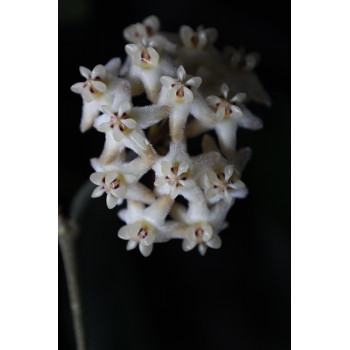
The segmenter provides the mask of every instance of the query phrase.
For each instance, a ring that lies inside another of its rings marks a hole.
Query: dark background
[[[84,210],[84,219],[81,223],[82,233],[77,243],[78,259],[87,329],[91,348],[97,350],[132,349],[260,349],[279,350],[290,349],[290,114],[291,110],[290,83],[290,1],[226,3],[220,0],[207,5],[186,1],[129,1],[59,0],[59,118],[58,125],[59,147],[59,177],[58,192],[59,204],[64,213],[68,213],[74,195],[87,181],[92,171],[89,160],[101,153],[105,135],[92,130],[82,135],[79,130],[81,111],[81,98],[70,91],[70,85],[81,80],[78,67],[82,65],[91,69],[98,63],[104,64],[112,57],[125,57],[122,29],[154,13],[160,18],[162,30],[176,32],[181,25],[217,27],[219,35],[216,45],[220,49],[228,44],[261,53],[262,59],[256,71],[272,100],[271,108],[251,103],[248,107],[263,119],[265,128],[256,132],[238,129],[238,145],[252,147],[254,153],[242,177],[250,191],[248,198],[236,202],[228,217],[231,226],[221,234],[223,245],[219,250],[209,250],[204,258],[196,250],[186,253],[182,252],[180,240],[157,246],[149,258],[143,258],[138,250],[126,252],[125,243],[116,236],[121,223],[116,217],[116,211],[107,209],[103,198],[88,201]],[[59,255],[59,349],[75,349],[68,299],[62,262]]]

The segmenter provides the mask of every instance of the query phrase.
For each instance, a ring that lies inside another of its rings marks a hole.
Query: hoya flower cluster
[[[126,224],[119,229],[118,236],[127,242],[127,250],[137,247],[144,256],[149,256],[155,244],[174,239],[181,239],[184,252],[197,248],[202,256],[208,248],[219,249],[222,243],[220,233],[227,227],[226,216],[237,198],[247,197],[247,187],[241,179],[242,172],[250,157],[250,148],[236,149],[237,127],[256,130],[262,127],[262,121],[245,106],[251,101],[269,105],[269,98],[253,70],[260,58],[254,53],[246,54],[243,49],[238,50],[229,45],[221,51],[214,46],[218,34],[216,29],[199,27],[195,30],[183,24],[176,33],[161,32],[159,19],[154,15],[124,29],[126,59],[114,58],[104,65],[98,64],[92,69],[79,67],[85,81],[74,84],[70,90],[82,95],[83,103],[80,128],[83,133],[92,127],[105,135],[105,144],[101,156],[90,161],[94,171],[89,178],[96,186],[91,197],[106,196],[106,205],[110,210],[122,205],[117,214]],[[194,155],[190,147],[193,138],[201,140],[201,152]],[[146,102],[136,106],[134,97],[143,95]]]

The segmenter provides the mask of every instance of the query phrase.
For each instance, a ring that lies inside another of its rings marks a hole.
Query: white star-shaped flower
[[[181,195],[189,201],[204,200],[203,194],[196,181],[205,171],[209,167],[216,162],[220,155],[216,152],[207,153],[203,155],[195,157],[190,157],[186,152],[183,144],[171,144],[168,154],[157,161],[152,168],[155,172],[156,178],[154,184],[159,194],[169,194],[172,199],[174,199],[179,195]]]
[[[169,196],[165,195],[160,197],[149,207],[145,207],[142,203],[135,201],[128,201],[127,209],[121,210],[118,214],[121,219],[128,224],[119,229],[118,237],[125,240],[128,240],[127,246],[127,250],[135,249],[137,244],[142,255],[146,257],[150,255],[153,249],[153,244],[158,241],[163,241],[162,237],[163,235],[167,236],[168,232],[171,227],[164,221],[173,203]]]
[[[180,37],[182,41],[184,46],[188,49],[195,50],[201,50],[207,46],[213,44],[217,37],[217,30],[214,28],[204,28],[203,26],[199,26],[195,32],[190,26],[184,25],[180,26]]]
[[[211,169],[204,175],[202,181],[206,197],[211,204],[219,201],[222,199],[228,204],[233,204],[233,198],[241,198],[247,194],[245,188],[245,184],[239,179],[237,171],[235,169],[233,164],[223,166],[216,166],[215,168]],[[244,189],[244,191],[237,191]]]
[[[141,82],[148,98],[152,103],[156,103],[161,86],[159,80],[162,75],[167,74],[173,74],[175,69],[171,61],[166,57],[161,58],[160,54],[150,41],[144,38],[143,38],[140,44],[128,44],[125,46],[125,50],[131,60],[126,76],[132,87],[136,92],[141,93],[139,86]]]
[[[186,72],[183,66],[180,66],[177,70],[177,79],[167,76],[162,76],[160,79],[161,84],[167,89],[167,99],[168,103],[172,104],[176,104],[191,103],[193,100],[193,91],[197,89],[200,85],[203,80],[199,77],[195,77],[186,75]]]
[[[85,67],[80,66],[80,74],[87,80],[84,82],[80,82],[72,85],[71,89],[74,93],[81,94],[83,101],[82,116],[80,128],[83,133],[92,126],[95,119],[98,115],[103,105],[108,105],[112,104],[114,96],[122,90],[128,90],[130,94],[130,84],[124,79],[118,77],[118,73],[120,68],[121,62],[120,58],[113,58],[104,66],[100,64],[94,67],[92,71]]]
[[[179,66],[177,70],[177,79],[167,76],[162,76],[160,80],[162,87],[158,101],[159,104],[167,104],[171,106],[171,111],[169,117],[170,134],[174,142],[181,142],[184,138],[184,131],[187,119],[190,113],[192,115],[197,119],[211,121],[215,116],[213,112],[208,106],[197,90],[201,84],[202,80],[200,77],[195,77],[187,74],[183,66]]]
[[[173,218],[184,225],[180,225],[175,229],[179,231],[174,233],[178,235],[182,233],[184,239],[182,245],[183,250],[187,252],[198,246],[198,249],[201,255],[205,254],[208,247],[215,249],[220,249],[222,242],[218,234],[227,227],[227,223],[224,221],[230,206],[222,201],[209,209],[205,201],[197,201],[195,202],[189,202],[188,210],[182,205],[175,203],[172,208],[170,213]]]
[[[123,101],[120,105],[108,106],[103,106],[102,109],[104,114],[97,119],[97,130],[101,132],[111,132],[115,141],[123,143],[126,147],[130,148],[139,154],[145,151],[149,143],[141,129],[138,126],[136,121],[129,114],[132,105],[127,101]]]
[[[106,199],[107,206],[110,210],[123,202],[123,199],[128,199],[137,200],[149,204],[154,202],[155,198],[152,191],[142,184],[137,181],[149,170],[149,168],[142,158],[139,157],[128,163],[123,163],[119,160],[112,164],[105,166],[101,166],[100,162],[96,159],[92,160],[92,164],[96,172],[90,175],[90,180],[97,186],[91,196],[94,198],[102,196],[105,192],[107,194]]]
[[[248,191],[245,185],[240,179],[241,174],[251,155],[251,150],[248,148],[244,148],[235,152],[230,159],[227,159],[222,156],[218,159],[216,163],[211,167],[200,177],[198,182],[200,186],[204,191],[207,200],[209,204],[213,204],[223,200],[228,204],[232,206],[234,203],[235,198],[246,198]],[[218,151],[218,149],[213,138],[208,135],[204,135],[202,142],[202,148],[204,153]]]
[[[124,29],[123,33],[124,37],[127,41],[131,43],[138,44],[145,38],[152,41],[159,50],[164,49],[168,51],[174,51],[175,47],[176,47],[174,43],[170,42],[165,36],[160,33],[160,22],[157,16],[153,15],[147,17],[140,23],[136,23],[131,25]]]
[[[222,57],[227,64],[229,69],[227,76],[232,78],[229,81],[230,88],[247,93],[248,98],[260,103],[270,106],[271,104],[271,100],[259,79],[254,70],[260,59],[260,55],[257,53],[246,53],[244,48],[237,49],[231,46],[226,46],[223,51]]]
[[[216,131],[222,152],[225,156],[230,157],[236,149],[237,126],[241,126],[249,129],[256,130],[262,127],[262,123],[261,119],[253,115],[243,104],[246,97],[245,93],[232,94],[227,84],[223,83],[220,88],[221,94],[220,96],[209,95],[206,99],[208,104],[215,113],[215,118],[209,123],[205,120],[193,120],[186,130],[186,136],[191,137],[196,136],[201,133],[213,129]]]

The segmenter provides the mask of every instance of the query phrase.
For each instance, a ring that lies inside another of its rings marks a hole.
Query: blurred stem
[[[59,214],[59,229],[58,233],[60,250],[62,255],[66,277],[71,310],[75,335],[77,347],[77,350],[87,350],[87,340],[84,323],[80,290],[78,280],[78,271],[76,262],[75,243],[78,231],[77,226],[73,223],[66,220],[61,216]]]

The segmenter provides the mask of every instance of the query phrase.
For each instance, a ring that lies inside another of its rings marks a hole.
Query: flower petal
[[[184,88],[184,95],[182,99],[182,102],[185,103],[191,103],[193,100],[193,94],[191,90],[189,88],[185,87]]]
[[[213,234],[213,230],[210,224],[206,223],[204,223],[203,225],[202,223],[202,228],[204,231],[203,237],[203,241],[209,241]]]
[[[113,116],[115,112],[112,108],[111,106],[107,105],[103,105],[102,108],[103,113],[109,115],[109,116]]]
[[[206,196],[208,199],[212,199],[213,198],[219,194],[219,190],[217,189],[215,189],[211,187],[212,188],[209,188],[206,192]]]
[[[130,25],[129,27],[125,28],[123,32],[124,38],[128,41],[136,44],[136,43],[140,42],[142,37],[146,35],[145,25],[144,27],[144,25],[140,23],[135,23],[137,24]]]
[[[222,99],[216,96],[212,95],[206,97],[206,100],[209,105],[210,106],[214,108],[218,108],[217,107],[222,101]]]
[[[207,176],[210,182],[214,183],[217,182],[218,178],[217,179],[217,175],[213,170],[209,170],[207,173]]]
[[[228,94],[229,90],[229,88],[227,84],[225,83],[224,82],[221,86],[220,90],[225,99],[227,99]]]
[[[178,88],[175,84],[175,86],[169,89],[167,95],[167,100],[170,102],[177,102],[177,94]]]
[[[152,244],[148,246],[141,243],[139,245],[139,249],[141,253],[144,257],[148,257],[152,252],[153,248],[153,244]]]
[[[163,177],[158,177],[154,182],[154,186],[159,187],[160,187],[168,183],[168,181]]]
[[[234,117],[236,119],[242,118],[243,117],[243,113],[241,109],[237,106],[233,105],[231,105],[230,110],[230,115]]]
[[[99,186],[95,188],[91,195],[92,198],[96,198],[101,196],[105,191],[104,187],[103,189],[102,187],[104,186]]]
[[[183,82],[184,79],[186,75],[186,72],[183,66],[181,65],[180,65],[177,70],[177,76],[179,81]]]
[[[154,243],[155,239],[156,239],[156,235],[152,232],[148,232],[148,235],[143,239],[143,243],[147,246],[148,246]]]
[[[137,127],[137,123],[134,119],[130,118],[126,118],[128,119],[122,119],[121,122],[129,129],[133,129]]]
[[[95,184],[98,185],[102,184],[102,180],[105,176],[105,174],[101,172],[95,172],[90,175],[90,181]]]
[[[197,88],[201,85],[202,81],[202,78],[198,77],[194,77],[190,78],[190,79],[186,81],[186,85],[188,85],[192,87],[194,89],[199,89]]]
[[[243,103],[246,98],[246,93],[239,93],[237,94],[230,99],[230,102],[235,103]]]
[[[134,58],[134,57],[137,53],[139,50],[139,49],[138,45],[134,44],[128,44],[125,46],[125,50],[127,54],[133,58]]]
[[[107,88],[106,84],[100,81],[92,80],[91,79],[91,83],[93,87],[97,90],[101,92],[105,92],[107,89]]]
[[[246,187],[244,183],[245,182],[240,181],[242,180],[236,180],[238,181],[233,182],[235,183],[229,184],[229,188],[230,187],[234,189],[242,189]]]
[[[160,57],[158,52],[152,47],[148,47],[148,53],[150,57],[150,63],[153,65],[157,65],[159,61],[159,59]]]
[[[185,161],[183,161],[179,164],[178,171],[178,175],[182,174],[187,172],[189,167],[189,163]]]
[[[71,91],[75,93],[81,94],[83,90],[83,87],[85,83],[81,82],[77,83],[76,83],[71,86]]]
[[[110,123],[108,121],[107,123],[103,123],[96,128],[99,132],[106,132],[111,131]]]
[[[203,256],[204,256],[207,250],[207,246],[205,244],[201,243],[198,245],[198,247],[199,253]]]
[[[118,232],[118,237],[125,240],[128,240],[133,236],[131,235],[132,229],[131,225],[125,225],[121,227]]]
[[[122,131],[120,131],[119,127],[115,127],[113,130],[113,136],[115,140],[115,141],[120,142],[126,137]]]
[[[188,179],[186,180],[180,180],[179,182],[183,187],[187,187],[187,188],[191,187],[195,187],[196,186],[196,182],[192,179]]]
[[[124,198],[125,195],[127,190],[127,186],[126,185],[123,185],[119,186],[119,187],[115,189],[111,189],[110,192],[113,196],[119,199],[120,198]]]
[[[106,70],[104,66],[100,64],[96,66],[95,66],[93,70],[91,75],[92,79],[98,78],[98,77],[102,79],[103,80],[105,78],[106,74]]]
[[[192,250],[197,244],[195,241],[189,241],[188,239],[184,239],[182,243],[182,247],[185,252]]]
[[[166,161],[162,161],[161,164],[161,171],[163,175],[167,175],[171,174],[171,170],[172,164],[170,162]]]
[[[120,105],[118,109],[118,114],[120,118],[125,112],[126,114],[130,112],[131,106],[129,102],[130,101],[124,100]]]
[[[151,35],[152,35],[158,32],[160,28],[160,22],[157,16],[153,15],[149,16],[143,20],[143,24],[147,27],[149,27],[152,31]]]
[[[232,198],[232,197],[228,190],[226,189],[225,189],[223,194],[224,200],[227,204],[231,204],[233,199]]]
[[[106,202],[108,209],[113,209],[118,203],[118,198],[113,196],[111,193],[107,193]]]
[[[180,191],[181,190],[177,187],[176,183],[174,184],[170,187],[170,197],[172,200],[176,198],[178,195]]]
[[[162,76],[160,79],[160,81],[163,86],[168,88],[172,86],[171,85],[176,83],[177,81],[174,79],[168,76]]]
[[[82,93],[82,97],[85,102],[92,102],[94,98],[92,92],[91,94],[90,88],[86,87],[87,88],[83,88]]]
[[[222,241],[220,237],[216,234],[214,234],[212,238],[208,241],[206,243],[207,246],[214,249],[219,249],[221,247],[222,243]]]
[[[79,69],[80,73],[84,78],[89,79],[91,76],[91,71],[87,68],[83,66],[80,66]]]
[[[192,36],[194,32],[193,32],[192,28],[186,25],[182,25],[179,31],[180,37],[184,45],[184,46],[189,48],[193,46],[191,40]]]
[[[231,177],[233,173],[234,169],[234,167],[232,165],[228,165],[224,167],[225,180],[228,181]]]
[[[126,249],[129,251],[135,248],[137,248],[135,247],[139,244],[135,241],[136,240],[130,239],[127,244]]]

